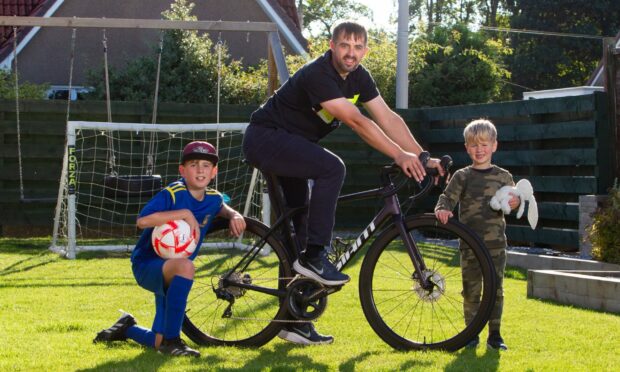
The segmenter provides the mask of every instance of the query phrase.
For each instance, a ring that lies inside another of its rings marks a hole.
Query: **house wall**
[[[43,27],[18,56],[18,67],[22,80],[37,83],[49,83],[53,85],[67,85],[69,80],[71,40],[72,29],[67,28]],[[66,0],[54,15],[58,17],[70,17],[160,19],[162,11],[169,9],[171,0]],[[159,39],[159,30],[131,29],[107,29],[106,33],[108,52],[108,63],[113,67],[122,67],[126,61],[140,55],[154,55]],[[192,13],[200,20],[249,21],[260,22],[271,22],[255,0],[192,0],[196,5]],[[73,85],[83,85],[88,71],[100,69],[103,63],[102,29],[78,28],[76,35],[75,57],[73,76]],[[251,65],[267,57],[267,34],[263,32],[221,32],[221,38],[228,45],[230,53],[235,59],[243,58],[245,64]],[[210,35],[215,42],[218,38],[219,32],[214,32]],[[291,50],[285,43],[286,50]]]

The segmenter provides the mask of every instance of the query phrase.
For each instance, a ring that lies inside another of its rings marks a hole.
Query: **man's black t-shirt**
[[[313,142],[317,142],[339,126],[340,122],[321,107],[320,103],[330,100],[343,97],[355,104],[359,102],[368,102],[379,95],[375,82],[368,71],[361,64],[343,80],[331,63],[332,53],[330,49],[322,56],[304,66],[291,77],[257,110],[251,116],[250,123],[257,126],[282,128],[292,133],[300,135]]]

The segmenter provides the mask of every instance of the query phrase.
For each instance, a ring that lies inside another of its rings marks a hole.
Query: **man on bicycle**
[[[400,166],[406,175],[420,182],[426,173],[418,157],[422,149],[401,117],[389,108],[381,96],[371,75],[360,63],[368,51],[366,29],[357,22],[345,21],[333,26],[329,51],[300,69],[279,88],[263,105],[252,114],[243,142],[244,155],[248,161],[262,171],[278,175],[287,204],[291,207],[308,205],[307,215],[297,215],[294,222],[296,232],[306,251],[292,264],[296,272],[329,286],[341,285],[349,281],[349,276],[340,272],[327,258],[326,249],[330,244],[334,225],[336,204],[345,176],[345,165],[337,155],[319,145],[318,141],[343,123],[356,132],[365,142],[392,159]],[[310,323],[305,323],[302,329],[295,323],[280,335],[290,341],[304,344],[333,343],[333,337],[319,335]],[[360,102],[373,119],[366,118],[355,105]],[[443,173],[437,159],[431,159],[428,164]],[[308,180],[314,183],[310,189]]]

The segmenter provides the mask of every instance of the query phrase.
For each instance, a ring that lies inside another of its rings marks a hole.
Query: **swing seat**
[[[151,197],[162,189],[162,179],[160,175],[106,175],[104,179],[104,184],[105,196],[110,198],[127,197]]]

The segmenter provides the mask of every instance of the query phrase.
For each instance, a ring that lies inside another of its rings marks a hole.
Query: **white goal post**
[[[73,259],[77,252],[87,250],[131,250],[140,236],[135,224],[139,211],[153,195],[180,177],[178,173],[178,167],[184,145],[194,140],[206,140],[216,146],[219,155],[218,174],[209,186],[223,193],[227,204],[244,214],[268,222],[269,215],[268,198],[263,190],[259,172],[244,163],[241,148],[242,137],[248,123],[188,124],[154,124],[70,121],[67,125],[67,140],[55,213],[53,235],[50,249]]]

